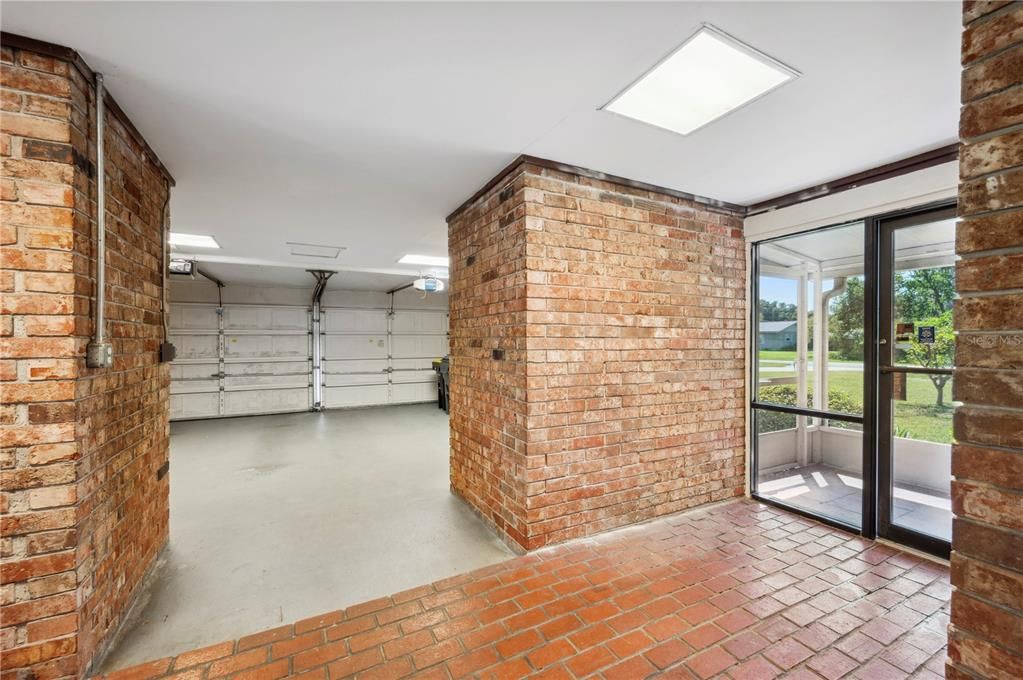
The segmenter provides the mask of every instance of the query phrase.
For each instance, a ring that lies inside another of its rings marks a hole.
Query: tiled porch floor
[[[663,518],[650,523],[551,548],[466,574],[243,638],[122,670],[107,676],[121,680],[173,677],[185,680],[228,677],[266,680],[294,676],[311,679],[424,677],[555,678],[729,677],[746,680],[757,678],[937,678],[943,675],[949,590],[947,568],[754,502],[740,500]]]
[[[819,464],[814,464],[763,475],[759,481],[759,492],[763,497],[775,499],[780,502],[856,526],[860,526],[862,510],[862,475],[858,472],[850,471]],[[952,520],[950,490],[942,491],[902,483],[895,486],[893,509],[893,522],[897,525],[947,540],[951,540]]]

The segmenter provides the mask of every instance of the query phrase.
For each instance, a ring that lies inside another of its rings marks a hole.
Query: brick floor
[[[285,677],[331,680],[344,677],[509,678],[639,678],[656,675],[681,678],[935,678],[942,677],[950,590],[947,568],[754,502],[742,500],[667,517],[653,522],[550,548],[476,571],[260,633],[112,673],[111,680],[147,680],[151,678],[272,680]]]

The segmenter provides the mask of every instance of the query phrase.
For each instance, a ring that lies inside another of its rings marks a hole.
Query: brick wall
[[[525,336],[526,236],[523,199],[524,175],[520,174],[487,194],[449,221],[450,287],[449,297],[450,413],[452,453],[450,463],[451,487],[517,545],[525,545],[527,540],[525,483],[526,465],[526,340]]]
[[[3,513],[0,551],[3,561],[0,636],[4,674],[20,667],[33,667],[38,677],[61,677],[77,673],[76,560],[76,415],[75,381],[79,373],[80,341],[74,336],[76,297],[74,239],[75,169],[71,139],[71,70],[67,63],[30,52],[2,48],[2,103],[0,149],[3,157],[1,218],[2,226],[2,381],[3,423],[0,509]]]
[[[86,369],[83,351],[92,332],[96,196],[94,92],[88,67],[68,49],[66,59],[5,44],[2,54],[3,254],[2,390],[4,403],[2,523],[2,644],[4,677],[52,678],[81,675],[105,644],[139,590],[140,582],[167,538],[168,480],[156,476],[167,457],[169,370],[156,359],[163,332],[161,312],[164,209],[170,185],[162,166],[113,103],[107,114],[107,334],[114,345],[115,363],[113,369]]]
[[[953,453],[953,510],[955,514],[952,562],[953,591],[947,676],[951,678],[1023,678],[1023,292],[1023,140],[1023,3],[964,3],[964,17],[959,210],[957,283],[960,297],[954,314],[958,337],[954,396],[964,404],[956,411]]]
[[[452,378],[452,488],[520,546],[531,549],[744,493],[744,403],[745,261],[740,219],[733,213],[680,197],[527,161],[522,162],[450,219]]]

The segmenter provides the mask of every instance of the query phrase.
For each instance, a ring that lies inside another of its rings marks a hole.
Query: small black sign
[[[917,328],[917,339],[920,344],[934,344],[935,340],[935,326],[921,326]]]

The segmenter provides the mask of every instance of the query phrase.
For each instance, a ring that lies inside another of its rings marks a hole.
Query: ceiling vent
[[[348,248],[341,246],[334,246],[296,242],[285,242],[290,248],[290,254],[294,256],[322,258],[323,259],[337,259],[342,251]]]

